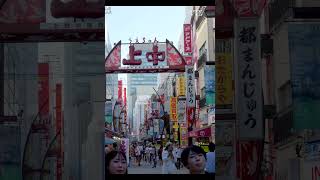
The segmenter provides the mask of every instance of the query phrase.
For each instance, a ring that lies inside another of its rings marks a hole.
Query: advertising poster
[[[294,129],[300,130],[305,129],[316,129],[320,128],[320,121],[316,118],[318,114],[320,107],[320,97],[319,93],[320,87],[320,77],[319,79],[320,67],[319,51],[320,43],[320,24],[307,24],[291,23],[288,27],[289,49],[291,79],[292,87],[293,113]]]
[[[238,64],[237,84],[238,112],[237,112],[239,124],[239,137],[241,140],[254,139],[263,139],[263,110],[262,100],[261,69],[260,41],[259,18],[243,18],[237,20],[236,38],[237,54],[237,66]]]

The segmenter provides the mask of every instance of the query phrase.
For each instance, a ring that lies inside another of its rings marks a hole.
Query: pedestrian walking
[[[151,152],[153,163],[153,164],[152,168],[156,168],[157,162],[157,155],[156,157],[157,150],[154,144],[153,144],[151,148]]]
[[[108,174],[128,174],[127,167],[127,161],[126,157],[124,153],[119,151],[112,151],[105,155],[105,172],[106,176],[105,179],[106,179],[110,178],[108,176],[107,178]]]
[[[140,162],[141,164],[141,153],[140,146],[136,146],[135,151],[136,158],[137,160],[138,166],[141,166]]]
[[[193,145],[184,149],[181,154],[181,160],[184,166],[188,169],[189,169],[190,174],[205,174],[206,158],[206,154],[204,150],[201,147]]]
[[[177,169],[180,169],[181,167],[181,156],[182,150],[180,146],[181,145],[179,145],[176,151],[177,165]]]
[[[162,158],[163,146],[161,143],[159,150],[158,151],[158,155],[160,163],[160,166],[164,165],[163,164]]]
[[[165,147],[165,148],[162,153],[163,164],[162,167],[162,174],[174,174],[174,173],[176,169],[174,161],[173,150],[172,144],[169,142],[168,142]]]
[[[209,174],[214,175],[215,171],[215,144],[211,142],[209,144],[209,151],[206,155],[207,159],[206,166],[205,170],[207,174]]]

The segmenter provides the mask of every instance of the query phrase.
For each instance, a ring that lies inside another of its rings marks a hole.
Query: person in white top
[[[205,170],[207,174],[214,174],[215,172],[215,144],[211,142],[209,144],[209,151],[210,152],[206,153],[207,159],[206,166]]]
[[[177,168],[180,169],[181,167],[181,156],[182,150],[180,146],[181,145],[179,145],[176,151],[177,164]]]
[[[173,152],[173,148],[171,143],[169,142],[168,142],[165,147],[165,148],[162,153],[163,164],[162,169],[162,174],[174,174],[176,169],[174,162]]]

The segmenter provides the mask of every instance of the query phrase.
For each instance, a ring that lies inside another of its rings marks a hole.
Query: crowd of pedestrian
[[[165,146],[160,145],[158,149],[154,143],[150,143],[146,144],[140,142],[131,144],[129,148],[129,163],[127,160],[125,153],[117,150],[117,146],[116,143],[108,144],[105,145],[105,162],[106,174],[127,174],[128,172],[127,168],[131,166],[152,166],[152,168],[156,168],[158,164],[162,169],[162,174],[175,174],[176,171],[181,169],[184,167],[188,169],[190,174],[210,174],[214,175],[215,171],[215,147],[214,143],[209,143],[209,152],[206,153],[201,147],[194,145],[185,148],[181,148],[178,144],[174,144],[170,142],[166,143]]]

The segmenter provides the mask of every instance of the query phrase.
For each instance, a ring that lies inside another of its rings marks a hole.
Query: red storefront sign
[[[191,24],[184,24],[184,52],[187,53],[191,53],[192,51],[192,46],[191,35],[192,37],[191,28]]]
[[[240,161],[239,165],[240,175],[240,179],[243,180],[254,180],[258,179],[260,163],[262,157],[261,155],[262,145],[261,141],[241,141],[239,142],[240,150]]]
[[[210,137],[211,135],[211,127],[206,127],[208,128],[205,128],[189,132],[189,137]]]

